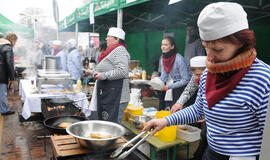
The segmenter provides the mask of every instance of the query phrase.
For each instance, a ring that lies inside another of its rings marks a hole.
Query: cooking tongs
[[[142,132],[133,138],[122,146],[115,150],[110,156],[112,158],[117,158],[117,160],[121,160],[125,158],[133,151],[143,142],[144,142],[146,138],[148,138],[151,133],[154,130],[151,128],[147,130]],[[145,135],[143,134],[147,133],[139,142],[127,151],[126,151],[122,153],[123,149],[127,147],[129,145],[135,141],[143,135]],[[120,157],[116,157],[120,154],[122,155],[118,156]],[[146,132],[149,131],[149,133]]]

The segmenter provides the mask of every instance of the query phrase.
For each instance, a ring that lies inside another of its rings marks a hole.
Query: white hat
[[[66,45],[73,48],[74,46],[75,48],[77,44],[75,39],[71,39],[67,41]]]
[[[52,44],[55,45],[62,46],[62,41],[58,40],[54,40]]]
[[[206,67],[206,60],[207,56],[196,56],[190,59],[190,67]]]
[[[108,32],[107,36],[111,36],[119,38],[123,40],[125,40],[125,33],[121,28],[111,27]]]
[[[220,2],[216,3],[213,3],[206,6],[201,12],[198,18],[197,24],[199,29],[200,37],[202,40],[209,41],[216,40],[227,36],[242,30],[250,28],[248,26],[248,24],[247,15],[242,6],[236,3],[228,2]]]

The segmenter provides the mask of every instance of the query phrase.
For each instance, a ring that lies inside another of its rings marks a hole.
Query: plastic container
[[[193,142],[199,140],[200,138],[201,129],[199,129],[199,128],[188,125],[187,124],[184,128],[186,129],[184,131],[183,129],[183,125],[179,125],[177,128],[177,137],[178,139],[182,139],[187,141],[189,142]]]
[[[81,80],[79,80],[81,79],[77,80],[77,92],[81,92],[82,84]]]
[[[134,118],[134,116],[141,116],[143,113],[143,108],[144,110],[143,106],[139,106],[131,105],[127,107],[128,119],[130,118]],[[128,122],[132,124],[132,121],[128,120]]]
[[[160,141],[167,142],[171,142],[175,141],[176,137],[176,134],[177,126],[169,126],[171,127],[166,127],[159,131],[158,134],[158,138]],[[170,115],[171,114],[170,111],[158,111],[156,114],[156,118],[163,118]]]

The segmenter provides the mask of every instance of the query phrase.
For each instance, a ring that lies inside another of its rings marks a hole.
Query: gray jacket
[[[129,66],[130,56],[128,52],[125,47],[121,46],[118,47],[111,51],[111,53],[104,58],[101,62],[97,64],[96,69],[97,72],[100,72],[100,79],[103,80],[109,80],[124,79],[123,84],[122,90],[120,103],[129,102],[130,96],[129,79],[128,75],[129,71]]]

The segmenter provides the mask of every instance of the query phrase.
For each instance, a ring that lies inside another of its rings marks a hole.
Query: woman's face
[[[170,41],[166,39],[163,39],[162,42],[161,47],[162,53],[166,53],[170,51],[170,50],[174,48],[174,45],[171,45]]]
[[[193,75],[195,76],[195,80],[199,81],[202,73],[203,72],[205,68],[194,68],[196,69],[192,70]]]
[[[116,38],[112,36],[107,36],[106,40],[107,44],[107,47],[109,47],[113,45],[118,43],[119,42],[119,38]]]
[[[206,50],[207,54],[207,60],[210,62],[214,63],[218,63],[225,62],[233,58],[235,54],[242,45],[243,44],[234,44],[227,42],[220,41],[208,42],[202,41],[202,43]]]

